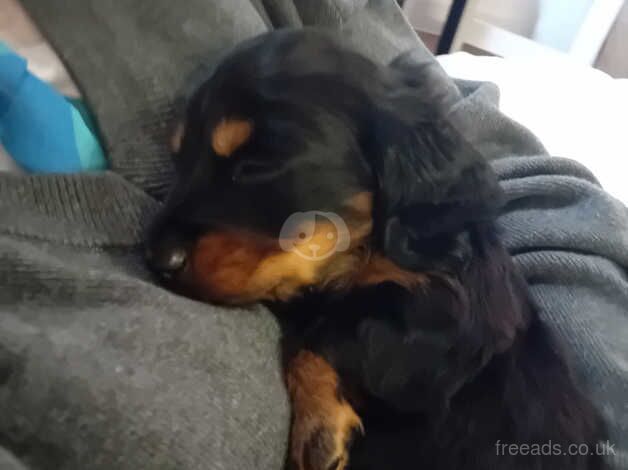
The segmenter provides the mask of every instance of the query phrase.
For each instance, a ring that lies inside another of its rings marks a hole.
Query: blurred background
[[[469,0],[465,1],[439,0],[399,0],[411,23],[428,46],[436,53],[447,20],[454,9],[454,16],[462,11],[461,20],[454,32],[452,49],[438,51],[442,53],[463,50],[477,54],[491,54],[505,57],[538,56],[545,53],[551,57],[555,51],[567,55],[573,60],[591,65],[616,78],[628,78],[628,54],[625,49],[628,44],[628,1],[622,0]]]

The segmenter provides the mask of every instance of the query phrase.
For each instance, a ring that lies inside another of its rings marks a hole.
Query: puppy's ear
[[[405,80],[406,72],[397,70],[394,84],[376,105],[367,151],[377,184],[375,204],[375,225],[380,249],[396,263],[407,269],[436,268],[434,264],[464,258],[465,244],[465,230],[469,223],[493,218],[502,203],[502,194],[496,177],[484,157],[471,146],[455,126],[447,118],[448,107],[456,100],[452,90],[432,89],[440,83],[424,68],[413,73],[412,79]],[[421,80],[420,73],[429,75]]]

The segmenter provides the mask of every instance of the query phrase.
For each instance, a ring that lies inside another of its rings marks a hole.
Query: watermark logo
[[[345,251],[350,247],[350,232],[344,220],[335,213],[318,211],[295,212],[283,224],[280,234],[279,243],[282,250],[294,253],[303,258],[310,260],[321,260],[327,258],[335,253]]]
[[[598,443],[594,445],[573,443],[568,445],[557,443],[550,441],[543,443],[504,443],[498,440],[495,445],[496,449],[496,455],[501,456],[600,456],[604,456],[615,455],[615,445],[609,441]]]

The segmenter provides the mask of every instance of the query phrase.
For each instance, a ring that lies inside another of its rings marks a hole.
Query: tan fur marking
[[[205,300],[237,304],[266,300],[286,301],[298,295],[306,287],[341,290],[357,286],[373,285],[384,282],[394,282],[408,289],[412,289],[428,281],[426,275],[404,270],[383,256],[375,254],[368,256],[368,240],[372,226],[370,215],[371,193],[360,193],[347,202],[345,207],[349,213],[344,216],[349,232],[341,234],[332,222],[318,221],[313,228],[311,219],[294,234],[294,239],[277,240],[270,237],[231,231],[209,233],[199,240],[191,256],[191,262],[185,277]],[[349,237],[347,251],[341,251],[336,248],[345,236]],[[312,256],[311,246],[316,246],[317,257]],[[308,237],[302,240],[298,237],[300,233],[307,233]]]
[[[239,302],[254,301],[256,293],[252,292],[247,287],[253,274],[264,259],[272,255],[278,249],[272,239],[268,239],[248,234],[229,231],[223,232],[213,232],[206,235],[199,240],[192,254],[188,275],[188,279],[194,284],[202,298],[212,301]]]
[[[364,191],[354,195],[346,201],[343,205],[356,215],[363,217],[368,217],[370,220],[372,213],[372,202],[373,196],[371,192]]]
[[[373,285],[385,282],[394,282],[408,289],[411,289],[428,282],[428,276],[424,274],[405,270],[400,267],[386,257],[374,254],[356,278],[356,285]]]
[[[291,435],[291,459],[295,469],[302,470],[328,470],[332,463],[336,462],[335,470],[342,470],[347,466],[349,441],[354,431],[363,431],[361,420],[349,403],[339,395],[339,379],[335,370],[321,357],[309,351],[302,351],[289,363],[286,375],[287,388],[292,402],[293,416]]]
[[[253,132],[253,127],[250,121],[239,119],[223,119],[214,129],[212,133],[211,142],[212,147],[216,155],[227,158],[231,156],[237,149],[247,142]]]
[[[317,223],[307,241],[302,244],[299,239],[291,240],[290,249],[286,251],[281,249],[278,240],[268,237],[231,231],[212,232],[202,237],[197,243],[192,255],[187,279],[195,285],[201,297],[207,300],[231,303],[244,303],[262,300],[287,300],[297,295],[304,287],[330,285],[335,280],[343,277],[349,279],[359,264],[359,260],[350,248],[347,252],[334,252],[337,240],[328,238],[329,233],[339,235],[332,223]],[[312,243],[321,248],[317,253],[326,254],[330,252],[329,256],[321,258],[308,258],[308,247]],[[365,229],[361,228],[356,233],[362,237]],[[359,241],[351,230],[352,241]]]
[[[170,140],[170,149],[173,154],[177,154],[180,150],[185,132],[185,125],[183,122],[179,122],[176,126]]]

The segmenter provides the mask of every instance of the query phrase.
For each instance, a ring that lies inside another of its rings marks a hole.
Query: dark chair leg
[[[437,51],[437,55],[450,53],[451,46],[455,35],[458,29],[462,15],[466,6],[467,0],[454,0],[450,8],[449,13],[438,44]]]

